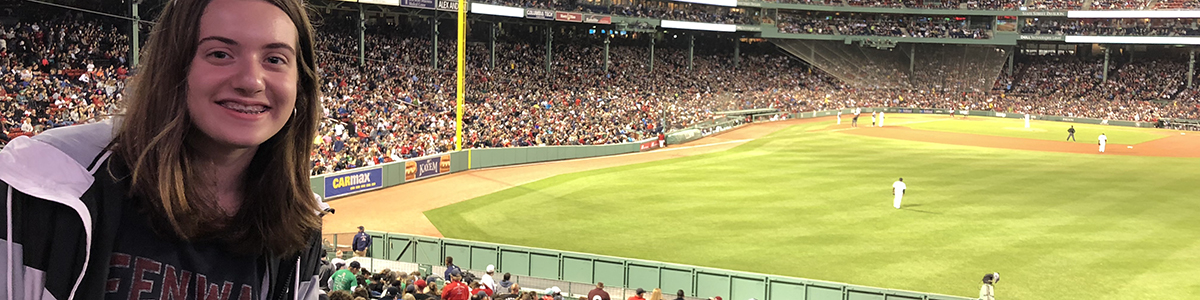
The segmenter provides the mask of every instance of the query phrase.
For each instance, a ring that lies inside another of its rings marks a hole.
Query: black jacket
[[[126,174],[114,174],[122,168],[106,168],[111,152],[104,151],[111,139],[113,124],[107,122],[67,127],[48,131],[33,138],[23,137],[15,139],[0,152],[0,191],[8,201],[0,204],[6,213],[0,231],[5,233],[0,241],[0,255],[12,262],[7,270],[0,271],[0,299],[6,299],[11,291],[15,299],[104,299],[110,260],[123,214],[122,205],[127,198],[128,183],[114,179],[124,178]],[[267,278],[259,289],[268,293],[266,299],[318,299],[317,283],[321,233],[314,233],[307,250],[266,260]]]

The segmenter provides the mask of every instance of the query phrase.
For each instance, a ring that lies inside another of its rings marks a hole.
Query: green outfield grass
[[[1109,139],[1109,143],[1131,145],[1159,139],[1176,133],[1169,131],[1105,125],[1083,124],[1066,122],[1044,121],[1033,120],[1029,129],[1024,128],[1024,120],[986,117],[970,117],[966,120],[962,120],[960,116],[953,119],[946,115],[927,115],[894,114],[886,116],[885,125],[895,125],[908,127],[913,129],[1012,137],[1043,140],[1064,141],[1068,135],[1067,130],[1070,126],[1076,126],[1076,142],[1083,143],[1096,143],[1099,135],[1103,132]],[[869,125],[870,117],[860,118],[860,125]],[[867,123],[862,123],[865,118]]]
[[[998,299],[1195,299],[1200,297],[1200,252],[1200,159],[1091,155],[997,149],[916,142],[809,130],[827,127],[831,122],[795,126],[724,152],[557,176],[427,212],[427,216],[446,237],[618,256],[970,297],[978,295],[980,277],[987,272],[1001,272],[1003,280],[996,287]],[[892,208],[891,183],[903,176],[910,189],[902,210]]]

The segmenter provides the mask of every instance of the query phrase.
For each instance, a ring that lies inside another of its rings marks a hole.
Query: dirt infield
[[[796,124],[829,120],[821,118],[755,124],[718,134],[696,141],[653,151],[619,155],[521,165],[466,171],[333,200],[328,204],[337,210],[335,214],[324,217],[323,230],[325,234],[355,232],[360,224],[368,230],[394,232],[440,237],[441,233],[432,225],[422,212],[553,176],[563,174],[723,151]]]
[[[502,167],[461,172],[334,200],[329,203],[338,213],[324,217],[324,230],[325,234],[355,232],[357,226],[365,226],[368,230],[404,233],[440,237],[441,233],[432,225],[422,212],[553,176],[563,174],[723,151],[796,124],[833,120],[832,116],[814,119],[794,120],[750,125],[692,142],[653,151],[620,155]],[[927,142],[1011,149],[1074,153],[1098,154],[1097,145],[919,130],[896,126],[877,128],[867,127],[849,128],[848,124],[829,127],[820,131]],[[1167,157],[1200,157],[1200,133],[1184,135],[1176,135],[1136,145],[1132,150],[1121,144],[1109,144],[1106,155],[1160,156]]]
[[[948,144],[1010,149],[1087,154],[1099,154],[1098,145],[1092,144],[1028,139],[970,134],[920,130],[899,126],[887,127],[859,127],[854,129],[842,128],[829,128],[835,131],[846,134]],[[1179,135],[1174,135],[1152,141],[1134,145],[1130,148],[1125,144],[1107,144],[1105,155],[1153,156],[1162,157],[1200,157],[1200,133],[1188,135]]]

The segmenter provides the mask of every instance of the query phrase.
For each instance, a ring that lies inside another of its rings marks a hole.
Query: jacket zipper
[[[276,300],[284,300],[288,292],[291,288],[285,284],[290,284],[294,285],[293,280],[294,273],[299,270],[290,270],[285,277],[283,277],[284,281],[279,281],[278,283],[283,290],[277,295]],[[289,264],[294,269],[296,264]],[[295,295],[296,291],[290,291]]]

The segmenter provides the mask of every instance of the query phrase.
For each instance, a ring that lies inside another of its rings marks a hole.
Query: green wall
[[[446,256],[454,257],[456,265],[472,270],[484,270],[488,264],[496,266],[498,272],[531,277],[580,283],[589,286],[597,282],[604,282],[607,286],[650,289],[659,288],[665,291],[683,290],[690,296],[705,295],[720,295],[727,299],[796,300],[911,299],[967,300],[972,298],[861,286],[842,283],[710,268],[565,251],[393,233],[368,231],[374,241],[370,254],[371,258],[430,265],[442,265]],[[585,293],[588,291],[567,291],[577,293]]]
[[[639,142],[603,145],[569,146],[556,146],[501,148],[473,149],[448,153],[451,158],[450,174],[472,169],[561,160],[582,158],[639,152],[641,144],[653,140],[648,139]],[[411,159],[403,161],[388,163],[372,167],[382,169],[383,176],[382,180],[383,188],[399,185],[407,182],[404,174],[405,162],[417,159]],[[329,200],[325,195],[325,175],[310,177],[310,184],[314,192]],[[436,156],[426,156],[418,159],[426,159]],[[367,168],[353,170],[367,170]]]

